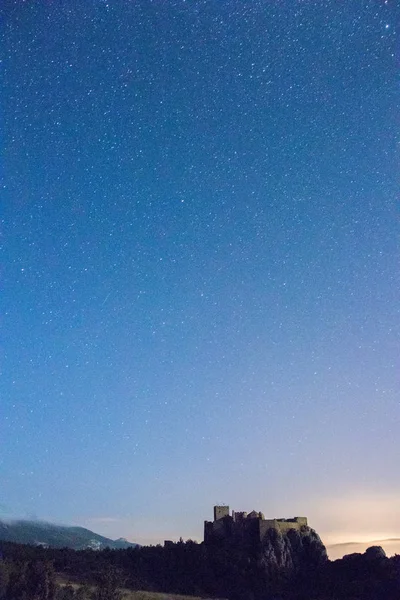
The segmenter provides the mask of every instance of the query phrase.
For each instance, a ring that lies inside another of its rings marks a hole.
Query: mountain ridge
[[[129,542],[123,538],[116,540],[111,539],[96,533],[86,528],[78,526],[59,525],[45,521],[38,521],[19,519],[6,520],[0,519],[0,540],[4,541],[48,547],[58,548],[67,547],[76,550],[81,550],[86,549],[101,550],[107,548],[116,549],[120,549],[138,546],[138,544]]]
[[[392,538],[387,538],[376,540],[372,540],[365,542],[356,541],[342,542],[331,544],[327,547],[331,548],[334,548],[353,545],[363,545],[368,544],[375,545],[387,542],[400,542],[400,538],[394,537]]]

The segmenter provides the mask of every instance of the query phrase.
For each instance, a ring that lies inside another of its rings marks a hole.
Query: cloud
[[[112,539],[123,537],[133,542],[137,541],[129,535],[132,529],[132,520],[129,518],[124,518],[120,516],[106,515],[102,516],[96,516],[90,517],[76,516],[73,520],[74,524],[78,526],[84,527],[96,533]]]
[[[326,545],[336,553],[343,544],[354,546],[360,545],[367,547],[371,545],[384,545],[376,542],[376,540],[383,540],[385,544],[396,545],[400,534],[400,506],[398,499],[400,494],[398,490],[386,492],[366,490],[359,490],[321,499],[313,511],[313,525],[321,536]],[[343,553],[350,553],[346,549]]]
[[[120,522],[122,520],[118,517],[107,516],[103,517],[96,517],[88,518],[87,521],[91,523],[97,524],[116,523]]]
[[[0,517],[1,519],[8,518],[13,518],[11,517],[15,514],[14,513],[11,508],[11,507],[6,504],[2,502],[0,502]]]
[[[328,554],[330,559],[334,560],[348,554],[357,553],[363,553],[368,547],[375,546],[381,546],[385,551],[388,556],[396,554],[400,554],[400,538],[388,538],[390,539],[376,540],[371,540],[367,542],[349,542],[331,545],[327,547]]]
[[[369,543],[371,543],[375,545],[378,545],[384,543],[400,543],[400,538],[388,538],[390,539],[382,540],[374,540]],[[334,544],[331,546],[332,548],[337,547],[345,547],[360,544],[359,542],[346,542],[344,543]]]

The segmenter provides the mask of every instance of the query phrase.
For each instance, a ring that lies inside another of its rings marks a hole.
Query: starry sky
[[[306,515],[327,544],[400,537],[400,486],[398,475],[400,411],[399,390],[400,307],[398,168],[399,53],[395,35],[400,13],[395,0],[65,0],[3,0],[1,10],[2,249],[1,312],[0,516],[37,518],[85,526],[106,535],[149,544],[180,537],[202,539],[202,522],[212,517],[212,505],[225,503],[237,510],[262,510],[268,518]]]

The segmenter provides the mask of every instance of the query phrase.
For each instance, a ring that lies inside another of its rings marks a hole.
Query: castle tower
[[[229,506],[214,506],[214,521],[216,521],[223,518],[227,516],[229,516]]]

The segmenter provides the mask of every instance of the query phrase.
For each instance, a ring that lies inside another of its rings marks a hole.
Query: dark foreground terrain
[[[0,541],[1,554],[0,565],[0,600],[119,600],[122,594],[121,589],[140,590],[170,594],[181,594],[205,597],[228,598],[234,600],[400,600],[400,555],[388,559],[381,548],[369,548],[364,554],[354,554],[333,562],[327,559],[325,549],[316,533],[309,529],[304,535],[295,532],[284,535],[273,532],[264,545],[257,548],[235,548],[224,545],[207,546],[190,541],[162,546],[94,551],[36,547]]]

